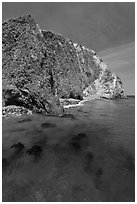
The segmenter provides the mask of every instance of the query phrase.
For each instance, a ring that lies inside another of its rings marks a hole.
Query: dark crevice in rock
[[[18,97],[19,99],[20,93],[18,92],[13,91],[15,90],[8,90],[4,91],[4,93],[6,98],[5,99],[5,106],[15,105],[18,106],[24,106],[24,102],[19,100]]]
[[[49,76],[50,74],[49,82],[51,86],[51,88],[53,92],[53,94],[55,94],[54,85],[54,78],[52,72],[52,70],[49,70]]]
[[[20,106],[28,109],[33,110],[33,109],[35,106],[37,111],[41,109],[41,110],[45,110],[45,103],[44,105],[43,101],[38,100],[38,99],[35,93],[31,94],[26,92],[26,91],[21,90],[21,89],[17,91],[10,89],[12,90],[8,90],[4,91],[5,97],[6,95],[5,102],[5,106],[12,106],[10,105]]]
[[[70,94],[69,98],[80,100],[83,100],[83,98],[80,94],[76,94],[71,91]]]

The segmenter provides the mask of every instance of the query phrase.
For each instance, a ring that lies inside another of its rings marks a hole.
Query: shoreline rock
[[[24,115],[32,115],[32,111],[30,111],[30,110],[20,106],[10,105],[12,106],[7,106],[2,108],[2,115],[3,117],[7,117],[11,116],[16,117]]]
[[[63,104],[70,105],[75,105],[87,97],[93,99],[99,98],[116,99],[125,97],[122,81],[118,76],[110,71],[107,66],[97,55],[95,51],[73,42],[59,34],[54,33],[51,31],[41,30],[31,16],[27,15],[3,22],[2,27],[2,40],[3,50],[2,48],[3,55],[2,66],[3,106],[9,106],[13,105],[23,107],[35,112],[54,115],[60,115],[64,114]],[[64,99],[61,102],[60,98]]]
[[[71,105],[75,105],[80,103],[80,100],[75,99],[71,98],[67,99],[60,99],[60,103],[64,106]]]

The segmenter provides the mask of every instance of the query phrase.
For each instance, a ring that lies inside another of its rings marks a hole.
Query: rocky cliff
[[[2,28],[2,41],[3,61],[2,61],[3,105],[5,107],[14,105],[15,106],[20,106],[36,112],[43,112],[47,114],[63,114],[63,108],[58,98],[72,98],[81,100],[87,98],[92,99],[96,98],[98,99],[105,98],[109,99],[124,98],[124,92],[121,80],[117,75],[113,74],[96,54],[95,51],[88,49],[83,46],[77,44],[59,34],[56,34],[50,31],[41,30],[30,15],[12,19],[11,19],[3,23]]]

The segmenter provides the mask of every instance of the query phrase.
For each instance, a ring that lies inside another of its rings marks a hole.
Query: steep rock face
[[[58,34],[54,34],[53,32],[49,31],[42,31],[43,34],[46,47],[46,57],[43,63],[44,66],[50,67],[53,85],[53,92],[61,98],[71,98],[82,99],[82,81],[81,70],[79,66],[76,49],[75,48],[71,40],[67,39],[62,36]],[[52,63],[55,62],[54,64]]]
[[[29,16],[23,16],[25,17],[20,17],[16,19],[12,19],[8,21],[3,23],[3,35],[2,39],[3,49],[3,70],[2,74],[3,78],[3,106],[13,105],[22,106],[26,108],[40,112],[59,114],[64,111],[60,105],[58,97],[54,96],[52,91],[52,87],[50,81],[50,67],[42,67],[43,60],[45,57],[46,49],[45,44],[43,39],[43,35],[40,29],[33,19]]]
[[[79,67],[80,66],[82,71],[82,75],[84,79],[84,81],[83,96],[84,98],[93,99],[99,99],[104,98],[109,99],[124,98],[125,96],[123,87],[121,79],[115,74],[110,71],[107,67],[107,66],[103,61],[103,60],[99,58],[94,50],[91,50],[75,43],[74,45],[77,51],[77,55],[79,63]]]
[[[10,106],[12,105],[21,106],[30,110],[34,110],[38,112],[43,112],[51,114],[63,114],[63,109],[59,101],[59,98],[72,98],[80,100],[84,98],[106,98],[111,99],[124,97],[124,92],[120,78],[113,74],[96,54],[95,52],[75,43],[59,34],[55,34],[50,31],[42,31],[32,18],[28,15],[7,21],[3,23],[3,35],[2,39],[3,51],[3,69],[2,73],[3,81],[3,106]]]
[[[51,71],[53,86],[53,92],[57,95],[62,98],[70,98],[81,99],[86,97],[91,98],[108,98],[106,99],[123,98],[124,96],[124,92],[120,78],[118,77],[108,69],[106,64],[97,56],[94,50],[88,49],[81,45],[74,43],[70,40],[58,34],[54,34],[53,32],[49,31],[42,31],[44,38],[46,46],[47,52],[46,59],[44,62],[44,66],[51,66]],[[56,63],[50,65],[54,61]]]

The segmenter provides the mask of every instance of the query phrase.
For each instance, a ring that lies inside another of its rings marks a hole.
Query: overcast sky
[[[79,2],[75,3],[73,2],[69,3],[65,2],[39,2],[41,3],[33,2],[3,2],[2,5],[2,13],[3,21],[8,19],[12,17],[16,17],[21,16],[26,14],[30,14],[35,20],[39,24],[40,28],[47,30],[51,30],[57,33],[59,33],[70,39],[74,42],[77,42],[88,47],[97,51],[97,52],[129,43],[134,42],[135,40],[135,3],[131,2],[125,3],[116,2],[106,3],[100,2],[102,3],[92,2],[85,3]],[[132,73],[134,76],[134,69],[133,65],[132,68],[127,66],[125,67],[123,66],[125,78],[127,73],[129,73],[128,68]],[[134,88],[133,85],[135,83],[130,83],[126,82],[128,87],[128,93],[129,95]],[[134,60],[134,49],[132,49],[132,60]],[[126,55],[122,54],[119,56],[123,57]],[[109,63],[111,58],[106,57],[106,59],[109,59]],[[115,68],[113,59],[113,69]]]
[[[135,19],[135,14],[134,3],[119,3],[114,2],[110,3],[95,3],[91,2],[87,3],[76,2],[78,3],[70,2],[72,3],[62,2],[63,3],[55,2],[36,3],[34,2],[22,2],[18,3],[14,2],[4,2],[3,5],[3,20],[13,17],[15,17],[27,14],[31,14],[32,16],[42,29],[48,30],[52,30],[55,32],[60,33],[69,38],[73,41],[82,44],[86,45],[87,47],[95,49],[97,51],[103,50],[109,47],[112,47],[134,41]]]

